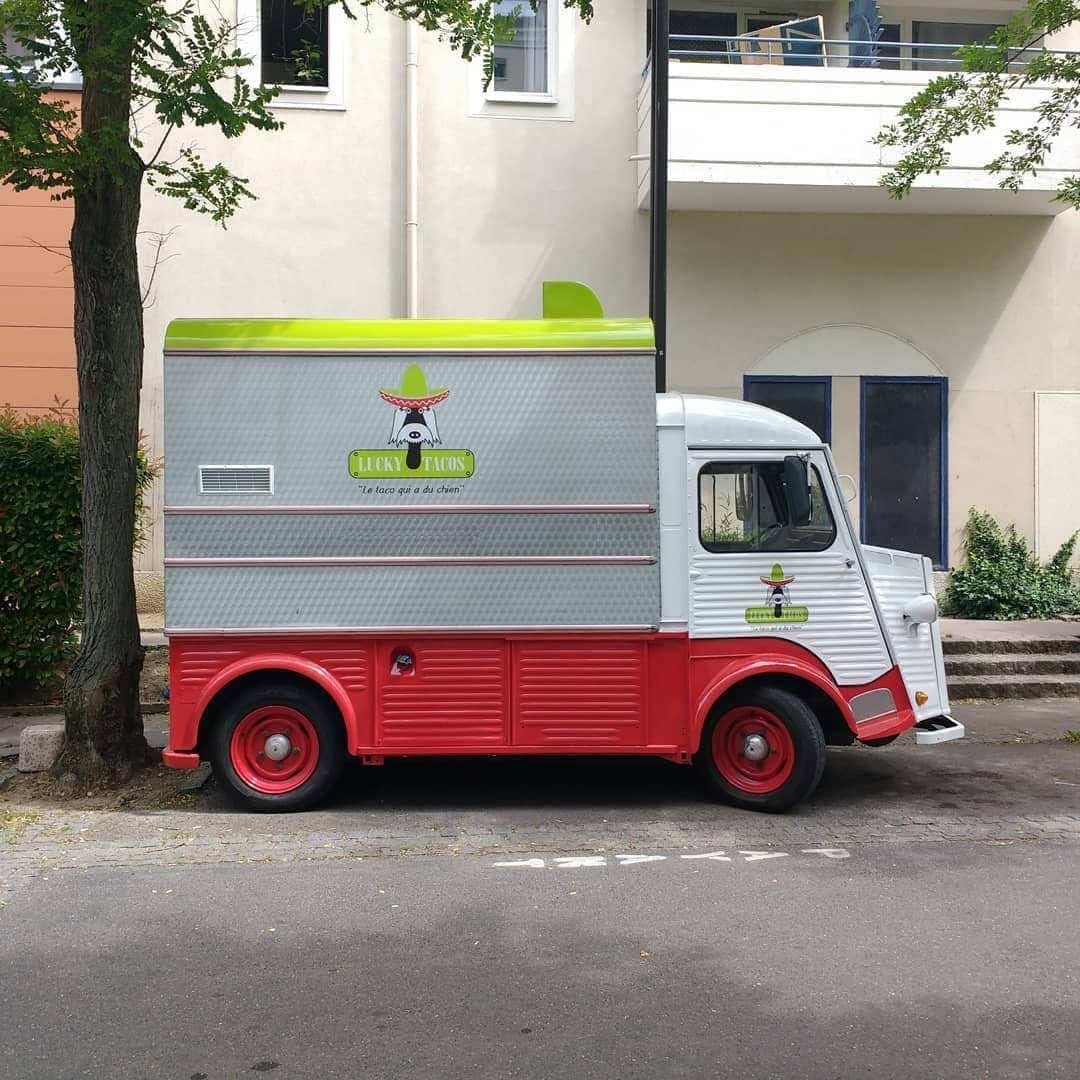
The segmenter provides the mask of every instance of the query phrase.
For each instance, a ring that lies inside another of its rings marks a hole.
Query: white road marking
[[[616,855],[558,856],[548,860],[538,857],[496,862],[490,865],[494,868],[563,869],[603,869],[661,862],[674,859],[676,855],[654,854],[614,854]],[[790,852],[747,849],[738,849],[737,854],[743,856],[743,862],[748,863],[790,857]],[[820,856],[828,860],[842,860],[850,858],[850,853],[846,848],[800,848],[800,854]],[[735,859],[722,850],[679,855],[679,860],[706,861],[733,863]]]

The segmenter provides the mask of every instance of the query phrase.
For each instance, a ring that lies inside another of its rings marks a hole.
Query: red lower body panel
[[[288,672],[321,686],[337,704],[345,723],[349,753],[373,758],[393,754],[619,753],[654,754],[685,762],[695,752],[704,720],[716,698],[748,677],[774,674],[803,679],[829,695],[859,738],[880,738],[912,726],[913,718],[899,671],[894,669],[866,687],[838,687],[821,660],[798,645],[776,639],[690,640],[685,633],[561,633],[476,637],[468,635],[334,636],[173,637],[170,642],[170,745],[162,760],[181,769],[196,761],[202,719],[218,694],[236,678],[274,671]],[[862,693],[883,688],[891,691],[894,710],[857,725],[848,702]]]

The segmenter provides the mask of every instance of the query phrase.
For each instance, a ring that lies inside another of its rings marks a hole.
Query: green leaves
[[[76,628],[81,609],[82,557],[78,428],[73,418],[61,412],[43,417],[25,417],[6,410],[0,413],[0,692],[16,686],[44,686],[74,652]],[[139,509],[155,471],[140,449],[137,462]]]
[[[78,443],[75,425],[59,417],[21,419],[9,412],[0,414],[0,687],[21,684],[45,685],[71,653],[74,645],[74,624],[79,605],[81,551],[79,519]]]
[[[1037,175],[1065,128],[1080,126],[1080,56],[1041,51],[1047,35],[1080,20],[1080,0],[1030,0],[1026,8],[993,34],[988,44],[964,46],[960,51],[962,70],[936,79],[901,108],[897,122],[886,126],[874,140],[877,145],[902,150],[900,160],[883,176],[881,183],[895,199],[906,197],[919,177],[940,172],[950,161],[952,144],[958,138],[994,128],[1007,95],[1023,90],[1042,94],[1035,121],[1027,128],[1009,130],[1004,136],[1005,151],[985,164],[1004,190],[1017,192],[1027,178]],[[1074,176],[1060,182],[1056,198],[1080,209],[1080,181]]]
[[[1070,569],[1078,534],[1074,534],[1044,566],[1031,551],[1025,538],[1017,533],[1013,526],[1004,529],[987,513],[971,509],[965,531],[965,566],[954,571],[942,599],[944,609],[948,614],[966,618],[987,619],[1049,618],[1080,612],[1080,589]]]
[[[245,178],[237,176],[222,164],[206,165],[197,150],[185,146],[173,162],[158,162],[147,171],[148,185],[164,194],[180,199],[187,209],[207,214],[216,222],[224,224],[236,211],[244,198],[254,198]]]

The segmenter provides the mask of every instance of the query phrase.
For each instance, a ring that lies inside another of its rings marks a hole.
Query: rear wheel
[[[728,802],[748,808],[776,812],[786,810],[811,795],[821,779],[826,759],[826,744],[820,723],[808,705],[796,694],[778,687],[760,686],[736,695],[711,715],[703,730],[701,744],[695,763],[713,791]]]
[[[212,730],[209,750],[215,776],[232,799],[253,809],[294,810],[309,807],[323,800],[337,782],[344,764],[345,746],[340,716],[319,693],[287,681],[264,683],[245,690],[229,701]]]

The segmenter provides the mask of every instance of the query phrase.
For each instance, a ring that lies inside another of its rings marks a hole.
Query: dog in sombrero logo
[[[794,575],[786,575],[780,563],[775,563],[768,577],[763,576],[758,579],[767,587],[765,606],[772,605],[774,618],[778,619],[782,617],[785,606],[791,603],[788,587],[795,579]]]
[[[432,447],[440,443],[435,407],[446,399],[451,391],[445,387],[430,387],[423,371],[418,364],[411,364],[404,372],[399,388],[384,388],[379,391],[380,398],[395,409],[394,419],[389,444],[406,449],[405,467],[412,471],[419,470],[423,459],[423,447]]]

